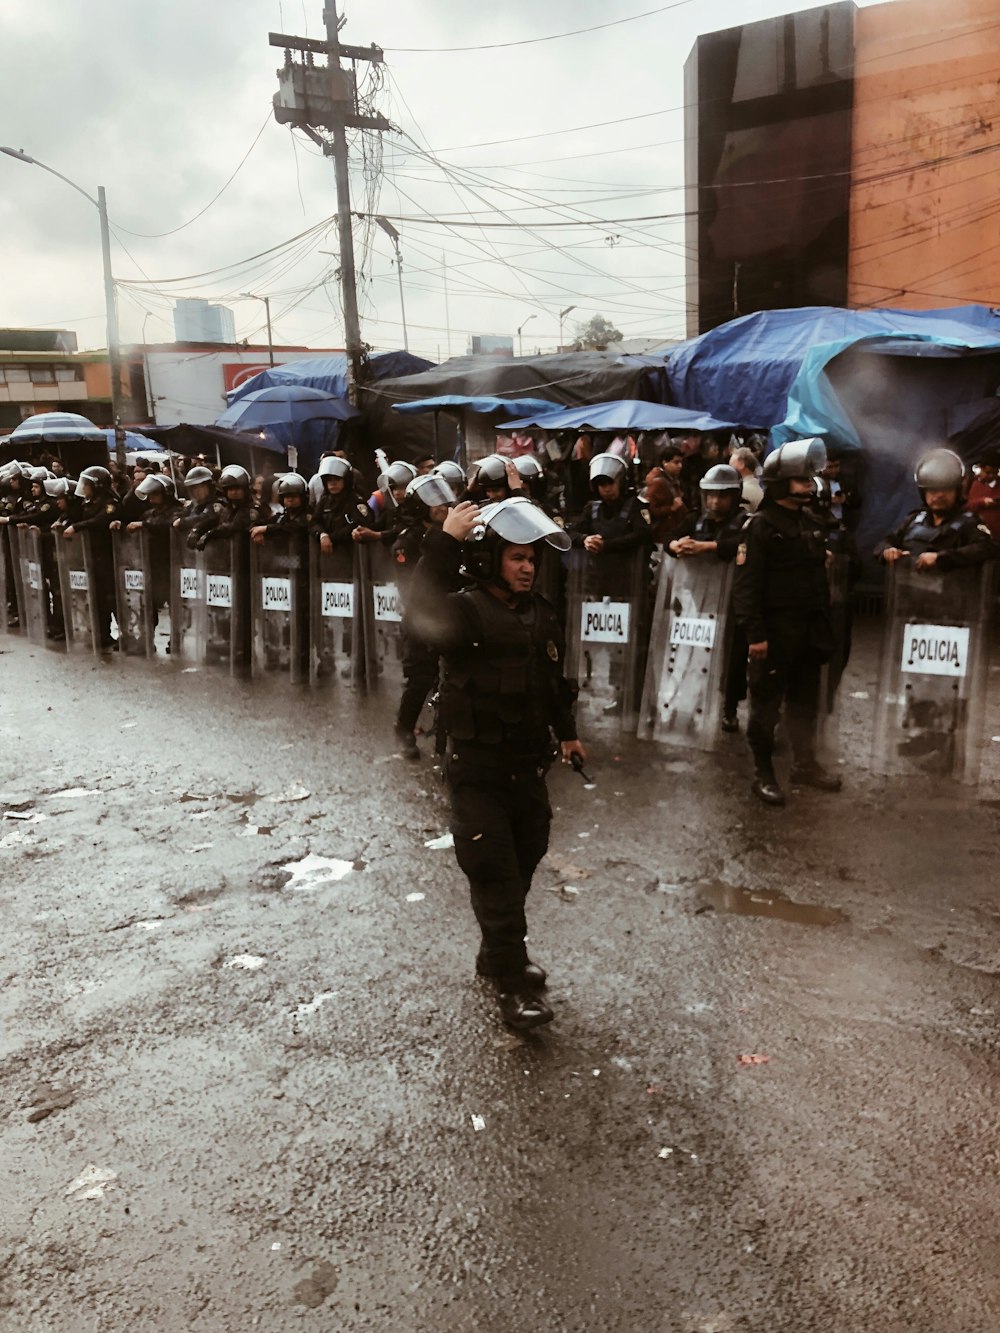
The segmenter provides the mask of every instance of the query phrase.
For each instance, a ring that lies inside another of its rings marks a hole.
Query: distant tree
[[[576,345],[579,350],[606,350],[609,344],[622,341],[623,334],[607,319],[603,316],[598,314],[593,316],[587,323],[576,325]]]

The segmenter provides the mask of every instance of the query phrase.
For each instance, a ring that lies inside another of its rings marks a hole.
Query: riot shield
[[[0,530],[0,591],[4,597],[3,613],[0,617],[0,634],[7,634],[13,627],[10,622],[19,618],[16,582],[14,575],[14,566],[10,550],[9,525],[1,525]]]
[[[206,592],[202,553],[190,550],[187,544],[188,532],[180,529],[172,529],[170,535],[170,601],[171,655],[175,661],[181,659],[201,663],[205,662],[206,620]]]
[[[720,722],[732,641],[730,609],[733,567],[713,557],[689,557],[677,559],[666,557],[660,567],[638,733],[640,738],[709,751],[716,749],[721,735]]]
[[[203,550],[190,550],[185,530],[173,529],[171,535],[171,652],[173,656],[208,665],[219,665],[236,676],[245,670],[249,657],[249,561],[246,533],[208,541]]]
[[[361,548],[360,577],[366,684],[371,691],[385,686],[399,692],[403,682],[402,602],[398,580],[399,567],[392,558],[389,548],[381,543],[370,543]]]
[[[576,679],[579,687],[577,714],[581,734],[609,728],[623,732],[636,731],[649,632],[648,575],[649,553],[643,548],[627,553],[593,555],[577,547],[570,554],[567,588],[566,649],[565,675]]]
[[[888,568],[887,598],[876,709],[873,759],[876,770],[889,774],[949,776],[972,784],[978,780],[983,733],[989,654],[990,611],[995,579],[995,566],[987,565],[944,573],[918,572],[911,562],[898,561]]]
[[[309,546],[310,620],[309,678],[312,685],[328,680],[359,684],[364,672],[363,636],[361,625],[362,596],[360,584],[361,548],[355,543],[337,543],[329,554],[322,553],[318,540],[312,539]]]
[[[250,576],[252,632],[252,671],[255,676],[287,672],[292,683],[299,683],[307,672],[308,614],[308,553],[306,532],[278,529],[270,530],[264,543],[250,543]]]
[[[32,642],[45,644],[49,618],[49,595],[46,581],[40,532],[25,526],[13,527],[9,528],[11,560],[13,566],[19,616],[22,629]]]
[[[116,616],[119,632],[119,653],[136,656],[153,656],[153,637],[156,620],[156,609],[153,596],[154,572],[148,532],[144,528],[132,533],[122,529],[113,533],[113,543],[116,601]]]
[[[68,539],[60,531],[55,536],[55,547],[63,612],[67,651],[101,654],[101,591],[89,532],[77,533]]]

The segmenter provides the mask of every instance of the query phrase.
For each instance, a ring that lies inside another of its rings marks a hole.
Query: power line
[[[170,230],[160,233],[144,233],[135,231],[116,222],[115,226],[117,230],[125,232],[129,235],[145,239],[156,239],[171,236],[191,225],[207,212],[218,200],[236,177],[262,136],[273,116],[270,107],[264,121],[251,144],[233,172],[212,199],[188,221]]]
[[[576,30],[546,36],[492,44],[442,48],[384,48],[395,53],[426,53],[431,54],[472,52],[504,49],[548,42],[590,33],[633,22],[682,7],[693,2],[693,0],[675,0],[674,3],[628,17]]]

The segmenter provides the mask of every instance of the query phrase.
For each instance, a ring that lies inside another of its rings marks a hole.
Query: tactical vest
[[[588,506],[591,532],[605,539],[612,539],[627,536],[633,531],[632,515],[636,500],[636,495],[630,495],[618,511],[609,518],[605,518],[601,512],[603,503],[600,499],[592,500]]]
[[[509,754],[523,756],[544,756],[549,749],[554,683],[563,651],[562,633],[553,609],[543,598],[531,596],[523,612],[515,612],[490,593],[480,588],[459,594],[473,602],[480,628],[471,644],[442,658],[442,709],[446,732],[454,740],[501,747]]]
[[[943,524],[935,526],[931,512],[925,509],[918,512],[907,526],[904,536],[905,547],[914,557],[933,549],[946,532],[959,533],[968,517],[964,512],[959,512]]]

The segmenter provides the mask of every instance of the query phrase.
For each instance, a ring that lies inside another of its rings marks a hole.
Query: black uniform
[[[428,696],[437,685],[439,666],[439,653],[437,648],[420,637],[406,612],[406,592],[421,555],[427,530],[422,523],[417,523],[403,530],[392,548],[392,555],[398,571],[403,612],[402,635],[404,685],[396,720],[397,733],[413,734]],[[446,591],[457,591],[461,585],[458,576]]]
[[[880,547],[878,553],[892,547],[909,551],[911,562],[926,551],[939,554],[935,568],[942,572],[974,567],[998,557],[1000,548],[993,540],[989,529],[970,512],[957,508],[937,526],[929,509],[921,509],[912,513],[906,520]]]
[[[188,501],[178,520],[178,527],[188,532],[187,545],[190,549],[198,549],[202,540],[222,519],[225,513],[226,507],[223,501],[214,495],[202,502]]]
[[[251,498],[247,497],[236,502],[225,499],[219,501],[220,507],[217,522],[212,526],[206,529],[199,540],[202,547],[209,542],[248,532],[251,527],[268,522],[270,516],[269,511],[258,506]]]
[[[739,504],[732,514],[722,520],[708,513],[689,515],[671,541],[689,537],[697,541],[717,543],[716,558],[728,564],[736,559],[746,526],[752,515]],[[737,623],[732,627],[726,667],[723,712],[725,718],[735,719],[739,703],[747,696],[747,642],[742,627]],[[672,558],[677,558],[668,541],[664,549]],[[682,557],[686,559],[705,557]]]
[[[747,736],[759,773],[771,773],[774,733],[783,701],[787,703],[786,721],[797,766],[808,768],[816,763],[815,740],[818,715],[821,668],[834,650],[824,531],[814,516],[767,502],[767,498],[746,525],[736,558],[734,612],[749,644],[768,642],[767,658],[748,663],[750,714]]]
[[[442,710],[448,738],[446,768],[452,811],[451,825],[458,863],[469,879],[472,905],[483,936],[476,967],[482,975],[505,977],[517,974],[527,964],[525,903],[535,868],[547,850],[551,812],[544,776],[553,759],[552,731],[560,741],[576,739],[571,690],[562,673],[564,646],[562,632],[551,606],[538,595],[528,594],[512,609],[484,587],[448,592],[458,578],[462,546],[447,534],[433,529],[425,538],[422,557],[410,586],[410,613],[422,638],[442,653]]]
[[[600,535],[604,543],[602,555],[628,553],[641,548],[651,548],[654,542],[647,511],[635,494],[631,493],[610,503],[595,498],[588,503],[580,520],[569,528],[574,546],[582,546],[586,536]]]
[[[154,623],[158,623],[159,609],[170,601],[170,532],[174,521],[182,512],[181,502],[166,494],[162,503],[158,505],[146,504],[140,521],[149,535],[149,547],[151,591],[154,610]]]
[[[351,542],[353,530],[357,527],[375,528],[376,519],[369,506],[350,490],[346,489],[336,495],[325,491],[312,510],[312,524],[310,530],[314,537],[328,536],[335,545]]]

